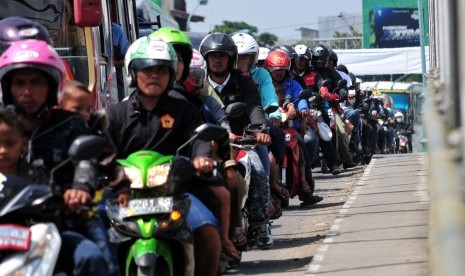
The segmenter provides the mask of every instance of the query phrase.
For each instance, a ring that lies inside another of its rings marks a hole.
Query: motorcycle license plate
[[[29,250],[31,239],[31,233],[30,228],[18,225],[10,224],[2,224],[0,227],[0,250],[12,250],[25,251]]]
[[[168,213],[172,211],[173,205],[173,197],[159,197],[157,198],[132,199],[128,202],[128,206],[120,208],[120,216],[123,218],[151,214],[164,213]]]

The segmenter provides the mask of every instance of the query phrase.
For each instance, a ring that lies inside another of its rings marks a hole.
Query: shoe
[[[257,244],[257,240],[258,226],[253,225],[249,225],[249,226],[247,229],[247,236],[246,234],[247,242],[247,246],[252,247],[256,245]]]
[[[268,223],[267,223],[256,226],[257,233],[256,240],[257,246],[261,248],[262,250],[271,248],[273,244],[273,239],[272,237],[270,228]]]
[[[312,196],[308,198],[305,200],[301,200],[304,201],[299,204],[302,206],[304,206],[313,205],[323,200],[323,198],[317,195],[310,195]],[[300,197],[299,198],[300,200]]]
[[[333,175],[337,175],[341,173],[342,172],[340,168],[340,167],[335,165],[335,166],[332,167],[331,172]]]
[[[344,162],[343,164],[343,168],[346,169],[355,167],[357,164],[353,162]]]

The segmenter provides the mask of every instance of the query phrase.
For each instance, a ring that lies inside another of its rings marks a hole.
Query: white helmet
[[[311,54],[309,49],[306,45],[302,44],[299,44],[295,46],[294,49],[298,57],[304,57],[308,59],[309,61],[311,58]]]
[[[233,35],[232,38],[235,43],[237,47],[238,55],[242,55],[253,54],[255,55],[254,65],[256,64],[258,60],[259,46],[255,39],[250,35],[245,33],[240,33]]]
[[[259,47],[258,58],[258,60],[264,61],[270,52],[270,49],[269,49],[265,47]]]
[[[394,115],[394,119],[395,118],[397,122],[402,122],[404,117],[403,113],[399,111],[400,112],[396,112]]]

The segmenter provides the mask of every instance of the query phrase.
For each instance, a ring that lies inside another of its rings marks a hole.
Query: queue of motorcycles
[[[125,275],[194,275],[193,243],[192,234],[186,225],[185,218],[191,202],[188,197],[179,192],[180,187],[196,172],[188,158],[179,154],[180,150],[196,139],[209,141],[226,134],[226,130],[217,125],[207,123],[197,128],[192,138],[179,148],[176,155],[166,156],[154,151],[146,150],[137,151],[123,160],[118,160],[131,182],[132,195],[127,207],[123,207],[116,201],[109,199],[106,203],[107,214],[111,222],[112,242],[129,244],[123,270]],[[61,216],[64,206],[62,197],[57,195],[53,181],[48,185],[27,183],[15,177],[5,177],[0,173],[0,244],[0,275],[53,275],[57,273],[55,269],[61,244],[60,229],[62,222]],[[297,134],[288,115],[282,109],[283,127],[286,137],[286,152],[280,164],[280,175],[279,184],[290,191],[291,196],[296,194],[299,179],[298,146],[295,138]],[[238,138],[232,143],[239,169],[245,181],[247,190],[250,184],[251,162],[246,153],[255,147],[254,133],[266,130],[266,126],[249,125],[244,131],[244,135]],[[104,138],[97,136],[83,136],[74,141],[69,150],[70,158],[56,168],[60,167],[66,162],[94,157],[107,142]],[[319,126],[321,139],[332,139],[331,128],[323,122],[320,111],[316,110],[312,113]],[[226,119],[242,115],[245,109],[245,104],[237,103],[226,107]],[[401,133],[397,133],[398,147],[400,152],[407,152],[408,137]],[[318,96],[308,90],[303,90],[297,100],[308,99],[311,107]],[[245,197],[242,203],[243,211],[243,232],[247,233],[247,214]],[[220,275],[231,264],[230,260],[222,259],[219,271]],[[273,113],[277,107],[264,107],[267,113]],[[288,201],[281,204],[287,205]]]

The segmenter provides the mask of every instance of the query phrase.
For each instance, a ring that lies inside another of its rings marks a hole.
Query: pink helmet
[[[15,70],[25,68],[32,68],[37,69],[45,73],[50,78],[50,88],[46,105],[49,106],[57,105],[57,97],[59,90],[66,75],[66,70],[63,61],[54,49],[45,42],[43,41],[32,39],[27,40],[20,40],[16,42],[5,51],[0,57],[0,78],[3,96],[3,102],[5,105],[14,104],[11,93],[11,84],[12,72]]]
[[[204,85],[206,74],[206,63],[203,57],[197,49],[193,49],[193,53],[191,61],[190,66],[189,74],[184,84],[187,92],[192,93],[200,93]]]
[[[203,57],[198,50],[194,49],[193,48],[193,53],[190,65],[190,68],[202,68],[206,69],[206,65],[205,61]]]

